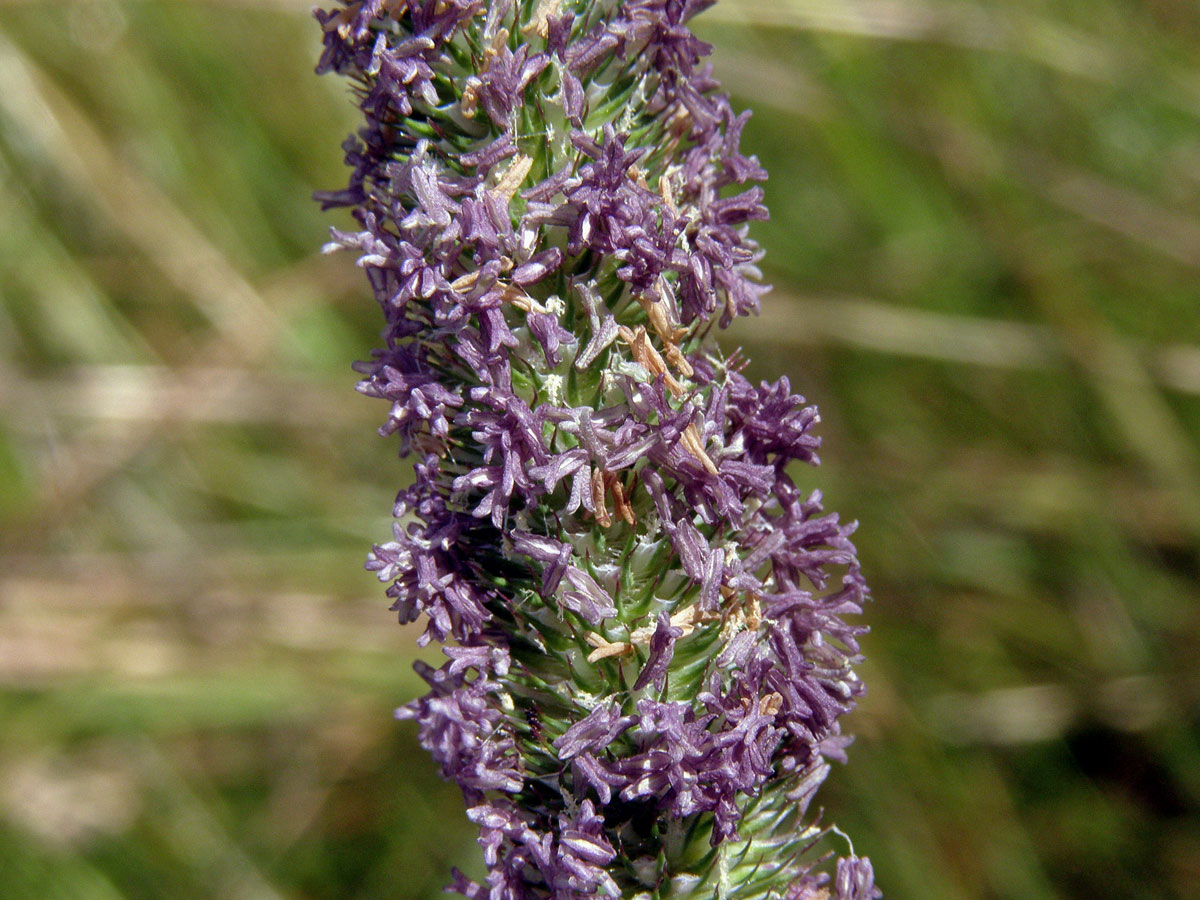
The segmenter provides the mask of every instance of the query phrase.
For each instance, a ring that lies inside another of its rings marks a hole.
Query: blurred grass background
[[[871,691],[849,725],[860,739],[821,797],[894,900],[1140,899],[1200,897],[1200,12],[1187,0],[725,0],[696,23],[737,103],[757,110],[743,142],[767,164],[772,221],[757,228],[774,290],[761,318],[734,329],[759,378],[784,373],[823,409],[824,466],[802,478],[824,489],[831,507],[863,522],[858,542],[875,593],[864,675]],[[384,408],[353,393],[349,363],[374,347],[378,316],[351,258],[317,253],[335,216],[320,215],[308,194],[344,183],[338,144],[356,122],[344,85],[312,76],[319,36],[301,0],[2,0],[0,25],[0,898],[94,900],[437,897],[452,865],[480,869],[461,804],[390,710],[416,694],[414,631],[397,627],[362,559],[371,542],[388,536],[390,498],[409,470],[373,432]]]

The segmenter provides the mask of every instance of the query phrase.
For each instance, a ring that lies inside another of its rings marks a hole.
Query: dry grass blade
[[[1200,268],[1200,222],[1195,217],[1173,211],[1139,193],[1114,184],[1089,173],[1061,165],[1039,153],[1026,151],[1017,153],[1021,170],[1038,173],[1038,177],[1026,179],[1029,187],[1062,208],[1125,237],[1131,239],[1189,267]]]
[[[767,0],[731,0],[714,8],[708,15],[732,24],[750,24],[896,41],[938,43],[971,50],[1014,54],[1070,76],[1111,83],[1125,64],[1125,58],[1094,37],[1017,8],[995,9],[976,4],[913,2],[909,0],[848,0],[839,3],[828,0],[784,0],[778,3]],[[1192,109],[1192,102],[1185,101],[1182,108]],[[769,93],[760,95],[769,100]]]
[[[796,297],[774,292],[759,317],[738,321],[730,331],[735,337],[767,345],[808,345],[832,343],[862,350],[976,366],[1018,370],[1062,370],[1070,362],[1053,330],[1049,326],[940,313],[899,307],[876,300],[844,297]],[[1150,371],[1158,384],[1187,394],[1200,395],[1200,348],[1184,345],[1134,346],[1135,357]]]
[[[144,741],[138,749],[138,769],[151,777],[156,810],[163,820],[163,826],[159,831],[176,855],[205,880],[219,884],[222,895],[237,900],[285,900],[284,895],[276,888],[263,870],[227,831],[211,805],[212,801],[202,798],[179,769],[161,749],[150,741]]]
[[[108,227],[125,238],[140,251],[215,324],[216,333],[194,361],[259,361],[270,348],[278,322],[264,298],[164,193],[117,157],[83,115],[18,47],[0,32],[0,110],[3,116],[84,201],[99,212]],[[56,523],[85,496],[159,437],[168,418],[153,427],[128,435],[122,446],[104,457],[95,455],[88,432],[55,451],[55,466],[45,474],[41,500],[33,506],[37,518],[11,530],[4,540],[27,543]]]
[[[1111,679],[1091,686],[1091,692],[1082,698],[1062,684],[1039,684],[997,689],[978,694],[952,693],[931,698],[928,719],[930,725],[944,734],[953,743],[992,743],[1001,745],[1061,739],[1084,714],[1095,716],[1123,731],[1140,731],[1160,725],[1170,711],[1167,701],[1168,687],[1164,678],[1154,675],[1132,675]],[[1186,688],[1193,695],[1196,691],[1195,677],[1188,677]]]
[[[1042,369],[1060,367],[1063,362],[1051,332],[1043,327],[1010,322],[970,318],[896,307],[879,301],[856,298],[817,298],[786,296],[774,291],[758,317],[737,322],[734,335],[763,343],[806,344],[832,342],[867,350],[937,360],[1011,369]]]
[[[185,570],[193,564],[187,555],[178,553],[138,558],[94,553],[71,558],[50,554],[2,558],[9,575],[0,585],[0,685],[33,687],[85,676],[92,679],[130,678],[149,686],[164,679],[254,669],[269,648],[275,670],[302,669],[313,649],[332,654],[328,676],[350,668],[353,653],[388,655],[411,644],[413,634],[382,627],[380,605],[367,598],[351,601],[331,594],[315,593],[299,579],[269,591],[229,588],[186,598],[189,588],[172,584],[166,573]],[[210,550],[204,554],[211,580],[223,573],[251,570],[249,576],[262,580],[264,563],[227,550]],[[87,595],[89,603],[83,606],[75,598]]]
[[[21,50],[0,31],[0,81],[6,86],[0,93],[0,110],[52,167],[87,201],[99,210],[110,227],[137,247],[181,292],[190,297],[219,330],[232,351],[255,359],[261,355],[275,329],[275,318],[268,304],[215,246],[159,189],[117,157],[88,121]]]
[[[344,400],[345,391],[332,389],[322,383],[308,384],[239,368],[194,366],[177,369],[164,366],[113,366],[80,366],[61,376],[31,380],[13,376],[0,381],[0,408],[9,408],[12,425],[38,428],[47,420],[91,420],[123,425],[135,423],[176,424],[183,423],[250,423],[331,428],[344,423],[364,421]]]
[[[842,2],[827,0],[784,0],[778,3],[767,0],[733,0],[717,6],[706,15],[728,22],[796,28],[894,40],[946,42],[972,48],[998,49],[1002,47],[1001,34],[993,17],[983,8],[973,5],[934,4],[909,0],[846,0]]]
[[[1047,301],[1048,312],[1076,363],[1088,376],[1091,385],[1120,429],[1129,447],[1164,483],[1175,489],[1174,504],[1187,519],[1194,534],[1200,534],[1200,451],[1178,416],[1170,407],[1157,389],[1146,367],[1127,343],[1119,337],[1083,299],[1065,292]]]
[[[980,4],[891,0],[727,0],[705,14],[709,19],[733,25],[818,32],[881,40],[941,44],[973,51],[1008,54],[1069,77],[1115,85],[1131,73],[1159,70],[1162,76],[1154,80],[1156,99],[1188,115],[1200,118],[1200,73],[1185,65],[1168,63],[1167,58],[1144,50],[1154,43],[1122,43],[1082,31],[1016,5],[987,6]],[[774,103],[773,90],[757,94],[759,102]]]

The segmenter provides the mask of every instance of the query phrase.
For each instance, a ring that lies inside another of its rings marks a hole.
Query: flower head
[[[876,895],[869,861],[843,858],[832,881],[808,851],[824,832],[803,817],[813,793],[846,743],[838,724],[863,689],[853,671],[862,627],[849,623],[867,595],[847,526],[791,480],[790,462],[816,463],[815,411],[784,380],[755,387],[715,342],[715,328],[757,310],[763,293],[747,223],[765,218],[759,162],[738,149],[747,114],[735,115],[702,60],[709,50],[685,25],[709,0],[366,0],[317,14],[326,34],[319,71],[335,71],[354,82],[365,125],[344,147],[352,174],[345,190],[319,195],[327,206],[351,206],[360,230],[334,233],[331,246],[355,249],[384,315],[383,346],[360,368],[360,391],[391,404],[381,433],[398,435],[402,452],[416,454],[415,481],[396,499],[394,540],[376,547],[369,558],[403,622],[423,621],[423,642],[442,642],[447,663],[419,669],[431,692],[399,710],[467,801],[489,871],[484,885],[456,876],[458,892],[491,900],[645,895],[868,899]]]

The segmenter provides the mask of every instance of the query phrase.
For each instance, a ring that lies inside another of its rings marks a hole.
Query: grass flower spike
[[[445,664],[420,667],[430,692],[402,708],[446,777],[461,786],[489,871],[482,885],[456,873],[454,888],[468,898],[763,898],[865,900],[878,896],[867,859],[826,855],[809,803],[833,760],[845,759],[839,720],[860,694],[856,616],[866,595],[848,526],[822,510],[820,493],[802,493],[788,473],[790,462],[817,463],[816,412],[782,380],[754,386],[715,342],[717,327],[758,310],[762,287],[747,223],[765,217],[758,160],[738,150],[747,114],[736,115],[702,61],[709,49],[684,24],[706,0],[367,0],[317,13],[326,41],[319,68],[350,78],[366,121],[344,147],[352,174],[345,190],[319,195],[328,206],[351,206],[361,230],[335,233],[330,247],[355,249],[386,319],[382,348],[364,365],[359,390],[391,404],[383,431],[416,458],[415,481],[396,498],[394,538],[368,557],[403,622],[423,622],[422,642],[442,642]]]

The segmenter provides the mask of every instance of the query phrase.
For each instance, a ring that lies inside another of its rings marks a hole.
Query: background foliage
[[[768,166],[772,221],[757,229],[774,291],[759,318],[734,330],[760,378],[783,372],[824,411],[825,465],[802,476],[863,526],[857,539],[876,597],[852,765],[831,775],[822,801],[875,866],[891,900],[1200,897],[1200,195],[1200,17],[1186,0],[725,0],[697,23],[737,104],[757,109],[744,142]],[[351,258],[318,255],[328,225],[308,194],[344,182],[338,145],[355,120],[343,84],[311,76],[319,37],[301,0],[4,0],[0,5],[0,850],[0,896],[19,899],[435,898],[451,865],[479,868],[460,801],[389,711],[416,693],[414,632],[396,626],[361,561],[370,543],[388,535],[390,498],[408,471],[372,433],[384,409],[355,395],[349,363],[373,346],[378,318]]]

